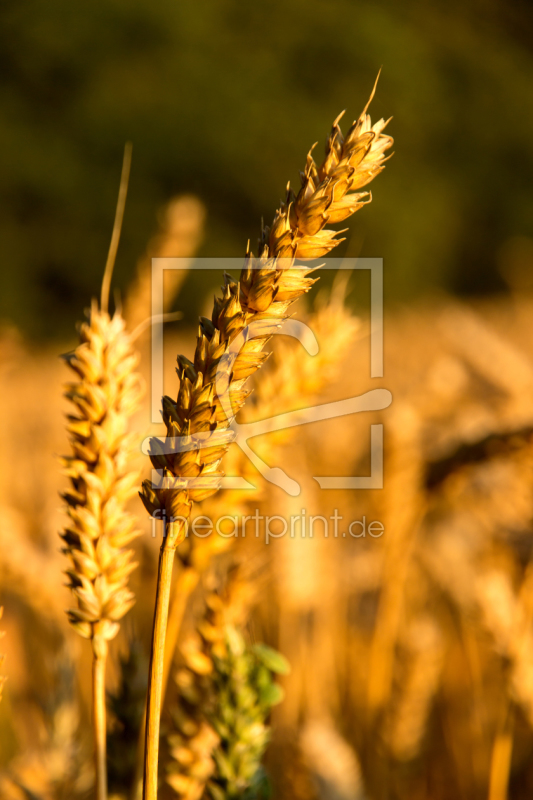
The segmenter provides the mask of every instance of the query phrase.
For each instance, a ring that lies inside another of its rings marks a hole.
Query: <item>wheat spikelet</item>
[[[223,644],[225,626],[231,621],[234,625],[242,622],[247,597],[242,597],[243,584],[235,580],[227,584],[224,599],[216,592],[209,592],[205,599],[206,606],[204,616],[197,632],[188,638],[180,649],[184,664],[176,671],[175,680],[178,692],[178,700],[171,712],[175,731],[169,736],[170,754],[173,761],[169,766],[168,782],[178,796],[186,800],[195,800],[202,795],[207,781],[215,770],[213,752],[220,739],[207,718],[208,712],[214,708],[213,683],[214,664],[213,653],[219,651]]]

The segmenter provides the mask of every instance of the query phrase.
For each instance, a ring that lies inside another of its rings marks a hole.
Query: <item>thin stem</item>
[[[512,760],[514,716],[512,703],[506,700],[505,706],[496,736],[493,745],[491,757],[488,800],[507,800],[508,794],[508,786]]]
[[[101,290],[101,302],[100,304],[102,311],[108,312],[109,295],[112,275],[117,253],[121,232],[128,187],[130,169],[131,167],[132,144],[128,141],[125,146],[119,191],[111,240],[107,258]]]
[[[182,621],[188,599],[196,586],[200,576],[197,570],[193,568],[184,568],[179,574],[172,592],[172,597],[167,624],[161,695],[161,704],[163,706],[171,667],[179,636]],[[142,756],[145,738],[146,726],[146,707],[140,729],[138,770],[133,780],[130,800],[134,800],[137,796],[137,790],[142,776],[143,760]]]
[[[107,800],[106,738],[106,708],[105,675],[107,652],[107,642],[97,635],[93,640],[92,689],[94,746],[95,778],[95,794],[96,800]]]
[[[161,548],[159,560],[149,676],[147,702],[144,766],[143,800],[157,800],[158,788],[158,767],[160,724],[164,663],[165,645],[173,565],[176,547],[179,542],[179,534],[186,531],[182,523],[169,525],[167,534]]]

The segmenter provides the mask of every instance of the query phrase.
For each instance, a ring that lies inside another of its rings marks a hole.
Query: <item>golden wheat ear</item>
[[[96,800],[105,800],[107,795],[106,753],[105,668],[109,641],[117,634],[120,620],[134,603],[134,596],[128,588],[128,577],[136,565],[129,545],[138,534],[133,516],[126,511],[126,504],[135,491],[138,475],[127,465],[132,443],[128,431],[128,421],[138,405],[142,392],[142,384],[137,371],[138,358],[120,312],[110,315],[107,310],[111,278],[120,234],[131,158],[131,147],[126,146],[114,228],[103,280],[100,306],[93,300],[87,321],[79,327],[79,344],[73,352],[64,357],[75,378],[67,387],[66,396],[74,407],[67,424],[72,453],[62,460],[71,486],[62,494],[67,506],[68,524],[61,534],[64,544],[63,551],[70,561],[70,567],[66,572],[76,605],[67,612],[71,624],[81,636],[91,640],[93,651],[93,704],[96,766]]]
[[[201,318],[194,360],[178,356],[179,390],[176,401],[163,397],[163,416],[169,439],[192,446],[167,454],[155,439],[151,454],[152,464],[162,477],[158,486],[144,481],[141,497],[148,513],[170,521],[161,548],[155,607],[148,697],[143,800],[157,800],[159,732],[168,608],[175,548],[184,539],[193,501],[199,502],[218,490],[222,476],[219,465],[232,437],[228,427],[249,394],[245,384],[267,358],[263,350],[272,334],[278,331],[292,304],[315,284],[311,268],[295,266],[294,260],[311,260],[327,254],[339,243],[338,232],[325,228],[349,217],[371,199],[368,192],[358,192],[383,170],[386,152],[393,140],[382,132],[387,124],[383,119],[373,125],[367,113],[368,104],[344,137],[337,118],[327,141],[325,161],[318,167],[309,152],[297,196],[288,186],[286,201],[276,213],[272,227],[263,227],[257,259],[248,249],[239,282],[225,273],[221,297],[215,298],[211,319]],[[253,338],[243,335],[245,329],[253,331]],[[219,395],[221,382],[225,392]]]

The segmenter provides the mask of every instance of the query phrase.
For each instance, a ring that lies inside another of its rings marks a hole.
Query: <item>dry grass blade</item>
[[[264,347],[286,317],[292,303],[311,288],[316,279],[310,277],[311,269],[294,266],[294,259],[309,260],[324,256],[339,243],[338,234],[325,226],[343,221],[371,199],[369,193],[359,191],[384,169],[385,153],[393,140],[382,132],[387,124],[383,119],[373,125],[366,111],[369,104],[344,137],[337,119],[327,140],[325,161],[318,167],[309,152],[297,196],[288,186],[286,201],[276,213],[272,227],[262,229],[258,259],[248,250],[239,283],[226,274],[221,298],[215,298],[211,319],[201,318],[194,361],[178,356],[179,391],[177,401],[163,397],[163,416],[169,438],[180,445],[168,454],[154,439],[151,454],[152,465],[161,473],[161,482],[154,487],[146,480],[141,496],[149,513],[162,516],[170,521],[161,551],[155,615],[148,703],[144,799],[153,800],[157,797],[157,774],[159,726],[165,636],[174,550],[185,535],[185,527],[193,501],[201,501],[218,490],[222,474],[218,468],[231,439],[229,425],[249,394],[244,384],[265,360]]]

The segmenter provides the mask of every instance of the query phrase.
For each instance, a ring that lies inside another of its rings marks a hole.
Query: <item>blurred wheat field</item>
[[[175,662],[180,668],[207,598],[230,565],[242,565],[256,588],[239,600],[247,642],[265,641],[289,659],[292,672],[280,679],[286,698],[272,711],[272,739],[265,758],[275,798],[331,800],[432,800],[529,798],[533,788],[533,569],[531,564],[533,504],[533,338],[530,333],[533,297],[523,292],[467,304],[447,297],[429,298],[415,307],[392,309],[385,316],[385,371],[380,385],[393,392],[391,408],[330,420],[258,438],[251,446],[270,466],[281,466],[302,488],[295,498],[264,480],[234,445],[228,454],[227,474],[244,474],[257,488],[255,492],[229,490],[203,503],[197,513],[216,518],[224,514],[301,515],[342,516],[338,537],[324,536],[322,527],[265,541],[264,527],[230,539],[186,541],[180,548],[175,582],[193,574],[187,608],[176,610],[178,641]],[[66,450],[61,393],[67,375],[55,352],[27,346],[13,329],[3,331],[1,341],[0,582],[5,683],[0,711],[0,796],[8,800],[87,798],[92,792],[89,655],[69,629],[64,611],[69,605],[57,535],[64,521],[57,493],[65,486],[56,458]],[[288,340],[277,343],[244,419],[262,419],[281,412],[358,395],[378,385],[369,378],[368,321],[363,310],[356,320],[338,289],[297,310],[317,336],[321,351],[312,358]],[[121,777],[136,759],[135,725],[140,726],[152,604],[157,565],[158,537],[135,499],[130,506],[144,532],[134,545],[140,566],[131,578],[137,601],[111,648],[109,756],[113,797],[133,797]],[[172,206],[149,253],[192,256],[202,235],[203,209],[193,197]],[[383,490],[320,490],[313,475],[368,475],[370,467],[370,424],[384,424],[385,468]],[[172,325],[165,334],[165,386],[173,386],[174,353],[193,351],[195,332]],[[145,260],[124,307],[136,325],[149,314]],[[348,523],[364,519],[383,524],[383,536],[348,536]],[[162,427],[151,423],[147,400],[133,421],[139,442]],[[170,679],[164,711],[163,735],[172,735],[171,709],[179,693]],[[143,379],[150,381],[149,335],[139,339]],[[161,796],[175,797],[168,785]],[[139,467],[148,469],[139,451]]]

